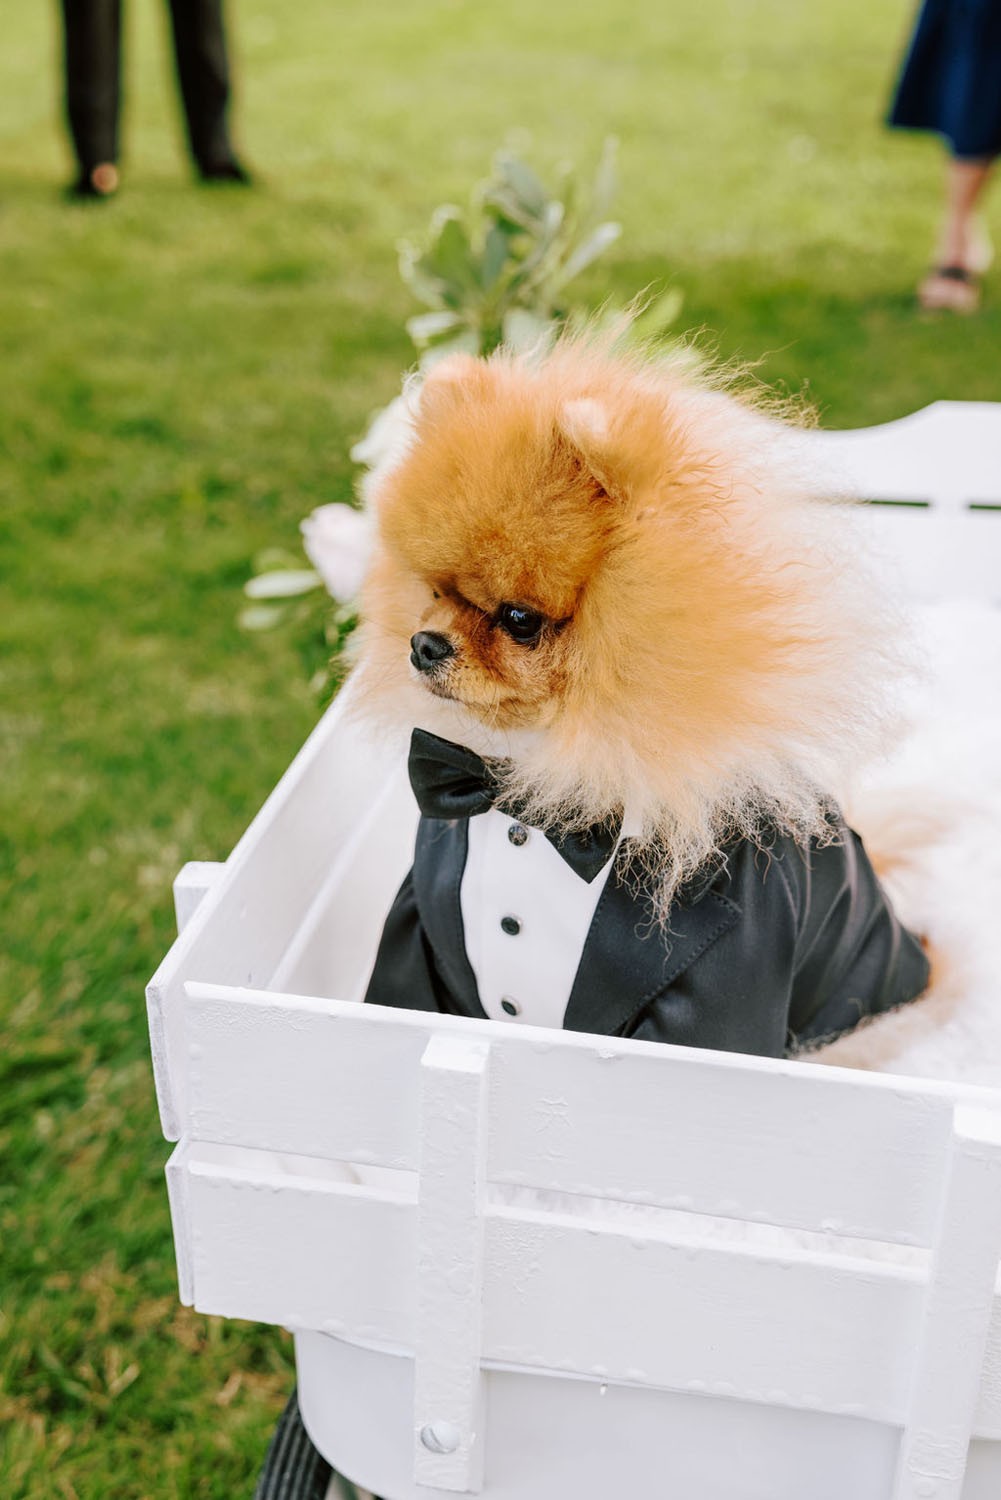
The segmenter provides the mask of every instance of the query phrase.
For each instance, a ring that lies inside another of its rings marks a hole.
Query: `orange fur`
[[[736,832],[752,836],[764,816],[805,837],[823,831],[830,806],[858,761],[881,737],[886,630],[855,560],[847,509],[814,499],[781,456],[782,429],[743,403],[676,369],[582,338],[565,339],[539,360],[500,353],[487,362],[455,356],[432,371],[418,397],[409,446],[370,482],[379,542],[363,598],[362,669],[366,708],[512,758],[509,786],[539,823],[586,824],[625,807],[663,881],[664,897]],[[420,629],[444,633],[457,652],[430,694],[408,667],[410,637]],[[504,602],[536,610],[549,622],[533,647],[515,644],[496,623]]]

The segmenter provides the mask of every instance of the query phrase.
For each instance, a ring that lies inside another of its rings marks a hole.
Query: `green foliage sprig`
[[[507,150],[496,154],[490,175],[476,186],[466,209],[446,204],[435,210],[423,240],[401,242],[399,261],[401,277],[425,310],[406,321],[422,369],[456,351],[484,357],[502,345],[519,352],[552,342],[562,327],[580,322],[620,323],[629,340],[650,341],[662,337],[677,319],[683,300],[679,289],[670,289],[639,310],[606,304],[596,317],[570,298],[569,285],[620,238],[621,225],[607,216],[617,187],[615,139],[608,138],[589,182],[570,167],[561,168],[552,192],[526,162]],[[249,600],[239,619],[245,630],[287,629],[295,641],[312,687],[325,702],[341,678],[337,660],[357,621],[354,593],[342,584],[336,594],[317,548],[306,536],[311,568],[294,556],[271,549],[254,558],[254,574],[244,588]],[[374,414],[365,437],[352,452],[359,463],[377,462],[381,429],[395,413],[391,407]],[[310,520],[323,522],[342,506],[319,507]]]
[[[429,310],[408,320],[406,327],[418,349],[438,357],[454,351],[486,356],[502,344],[521,349],[548,335],[567,315],[566,290],[570,282],[617,241],[621,225],[606,217],[616,188],[616,141],[608,138],[588,190],[571,168],[562,169],[556,191],[551,193],[529,165],[506,150],[496,154],[491,175],[475,187],[468,209],[445,205],[436,209],[423,244],[405,240],[400,247],[400,273],[406,285]]]

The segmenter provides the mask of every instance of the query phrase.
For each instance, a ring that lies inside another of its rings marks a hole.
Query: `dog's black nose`
[[[439,633],[422,631],[415,634],[411,639],[411,663],[421,672],[428,672],[439,663],[455,654],[453,646],[445,636]]]

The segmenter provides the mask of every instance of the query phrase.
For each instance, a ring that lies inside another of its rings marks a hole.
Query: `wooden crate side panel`
[[[181,1134],[187,1104],[182,1009],[183,985],[189,978],[261,986],[268,985],[316,897],[340,859],[339,880],[346,879],[345,856],[380,819],[382,800],[391,798],[400,775],[399,760],[385,748],[371,743],[349,719],[352,693],[350,684],[323,718],[227,860],[224,873],[200,903],[146,988],[153,1062],[164,1135],[175,1140]],[[387,906],[396,872],[385,871]]]
[[[984,507],[1001,507],[1001,403],[940,402],[895,421],[874,428],[840,431],[811,430],[790,435],[790,445],[799,465],[819,492],[878,502],[861,510],[853,519],[862,545],[868,541],[877,557],[882,553],[912,599],[928,601],[959,598],[1001,604],[1001,515]]]
[[[219,987],[191,984],[187,1004],[189,1109],[186,1128],[193,1139],[417,1171],[419,1148],[420,1062],[434,1027],[410,1012],[393,1012],[300,998],[290,1007],[281,996],[230,992]]]
[[[687,1241],[609,1229],[557,1216],[492,1209],[486,1215],[483,1308],[483,1359],[491,1364],[899,1421],[905,1412],[910,1360],[921,1310],[921,1282],[911,1268],[862,1266],[853,1261]],[[194,1163],[189,1168],[188,1201],[194,1248],[195,1306],[201,1311],[332,1333],[409,1353],[416,1347],[416,1206],[367,1188],[327,1185]]]
[[[179,871],[173,882],[174,907],[177,932],[181,933],[192,917],[204,898],[225,872],[225,862],[189,861]]]
[[[333,1333],[344,1333],[362,1341],[412,1348],[414,1339],[414,1271],[417,1245],[415,1205],[378,1190],[348,1183],[328,1184],[295,1177],[270,1167],[243,1171],[194,1160],[188,1167],[187,1202],[192,1238],[194,1305],[199,1311]]]
[[[1001,1120],[997,1112],[961,1108],[956,1111],[952,1154],[945,1184],[940,1227],[932,1257],[915,1354],[907,1420],[902,1440],[894,1500],[961,1500],[970,1440],[983,1381],[986,1347],[994,1304],[1001,1244]]]
[[[443,1032],[490,1039],[492,1054],[488,1170],[489,1180],[925,1246],[934,1234],[956,1090],[889,1078],[732,1055],[708,1053],[447,1017],[192,985],[187,1006],[191,1088],[188,1128],[194,1139],[417,1170],[419,1060],[430,1037]]]
[[[414,1390],[414,1477],[420,1485],[463,1494],[482,1489],[484,1423],[481,1328],[484,1300],[484,1252],[486,1196],[487,1097],[490,1051],[486,1040],[439,1035],[431,1039],[422,1059],[422,1076]]]
[[[888,1500],[897,1433],[888,1425],[819,1413],[576,1379],[557,1379],[535,1372],[489,1371],[487,1375],[486,1494],[493,1500],[662,1500]],[[296,1336],[299,1400],[310,1434],[338,1469],[374,1493],[400,1500],[447,1500],[440,1492],[412,1485],[409,1450],[412,1379],[409,1359],[394,1359],[320,1335],[300,1334]],[[997,1489],[977,1492],[976,1500],[997,1500]]]
[[[952,1108],[949,1097],[866,1077],[807,1066],[697,1054],[678,1048],[666,1059],[653,1044],[632,1057],[604,1048],[560,1049],[557,1066],[541,1047],[500,1048],[495,1067],[497,1098],[491,1174],[495,1180],[556,1188],[575,1193],[656,1202],[682,1209],[875,1239],[926,1245],[934,1226]]]
[[[582,1227],[562,1218],[496,1210],[488,1234],[487,1283],[494,1295],[485,1304],[484,1346],[491,1358],[515,1365],[559,1370],[634,1383],[899,1423],[906,1408],[911,1357],[921,1305],[921,1281],[913,1269],[810,1256],[694,1241],[681,1243],[622,1231]]]
[[[357,830],[344,842],[270,980],[270,989],[314,996],[335,996],[343,1000],[363,999],[388,909],[412,860],[419,813],[402,763],[372,809],[362,812]]]
[[[188,1143],[184,1139],[177,1144],[166,1165],[165,1170],[175,1252],[179,1298],[182,1304],[190,1307],[194,1301],[194,1270],[192,1262],[193,1237],[187,1199],[187,1189],[190,1174],[188,1164]]]
[[[940,401],[898,420],[871,428],[837,431],[808,431],[794,440],[804,460],[829,465],[836,492],[846,484],[861,499],[924,502],[951,510],[977,503],[1001,502],[1001,403]]]

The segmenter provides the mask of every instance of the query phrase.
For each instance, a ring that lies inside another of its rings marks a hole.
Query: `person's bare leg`
[[[976,207],[984,191],[994,164],[992,159],[976,160],[951,158],[947,165],[945,191],[946,215],[938,246],[937,269],[922,282],[918,290],[919,302],[926,308],[971,312],[979,303],[978,275],[989,265],[992,253],[989,239],[975,214]]]
[[[976,206],[983,193],[994,165],[993,160],[967,160],[951,159],[947,166],[945,191],[946,201],[946,217],[940,241],[938,260],[939,266],[960,266],[972,272],[983,270],[982,255],[982,242],[975,216]]]

